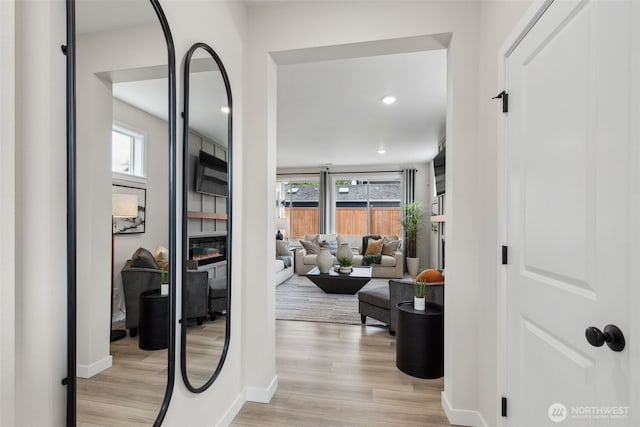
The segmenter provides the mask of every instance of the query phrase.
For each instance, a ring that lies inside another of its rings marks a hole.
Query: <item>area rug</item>
[[[304,276],[294,275],[276,288],[276,320],[289,320],[351,324],[361,324],[360,316],[358,312],[358,295],[327,294],[319,288]],[[388,279],[373,279],[361,289],[365,290],[388,285]],[[381,325],[381,323],[373,319],[367,318],[367,325]]]

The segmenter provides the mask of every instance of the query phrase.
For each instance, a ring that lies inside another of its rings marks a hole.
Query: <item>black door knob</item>
[[[599,328],[592,326],[588,327],[585,331],[585,335],[587,340],[592,346],[599,347],[606,343],[611,350],[618,352],[623,350],[625,346],[625,340],[622,332],[616,325],[606,325],[603,332]]]

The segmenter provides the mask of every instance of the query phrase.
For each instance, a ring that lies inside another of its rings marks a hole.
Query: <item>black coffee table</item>
[[[332,267],[328,274],[321,274],[317,266],[305,275],[305,276],[326,293],[333,294],[356,294],[371,278],[372,269],[368,266],[362,266],[360,267],[353,267],[353,271],[349,274],[343,274],[336,272]]]

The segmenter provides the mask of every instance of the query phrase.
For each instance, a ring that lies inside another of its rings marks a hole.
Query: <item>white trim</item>
[[[77,371],[77,376],[81,378],[90,378],[99,373],[111,367],[112,365],[112,356],[110,355],[102,359],[89,365],[82,365],[78,364],[76,367]]]
[[[112,172],[112,184],[115,184],[129,186],[134,186],[142,188],[146,187],[147,183],[147,177],[144,177],[126,174],[121,173],[117,172]]]
[[[453,425],[479,427],[489,427],[480,412],[476,411],[456,409],[452,408],[444,390],[441,394],[441,403],[450,424]]]
[[[508,382],[508,373],[507,344],[508,337],[507,288],[507,267],[498,263],[497,270],[498,285],[497,300],[497,374],[496,381],[498,392],[495,409],[498,427],[505,427],[509,426],[508,417],[501,417],[501,407],[500,396],[509,397]],[[508,245],[507,220],[507,155],[506,138],[508,122],[508,113],[498,115],[497,136],[497,240],[502,245]],[[498,87],[509,93],[509,82],[507,81],[506,68],[507,59],[514,50],[553,2],[553,0],[535,0],[505,40],[498,52]],[[501,248],[495,248],[499,251],[497,259],[501,259]]]
[[[230,425],[243,406],[246,401],[246,393],[243,391],[238,395],[234,401],[216,424],[215,427],[226,427]]]
[[[277,389],[278,385],[278,379],[277,375],[274,375],[273,379],[267,388],[249,387],[245,387],[245,395],[247,401],[262,403],[269,403],[274,394]]]

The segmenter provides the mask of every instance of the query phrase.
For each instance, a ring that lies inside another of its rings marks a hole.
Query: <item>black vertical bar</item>
[[[169,222],[169,282],[176,285],[177,251],[177,230],[176,226],[177,192],[177,186],[176,182],[177,176],[176,107],[176,79],[175,50],[174,43],[169,25],[163,10],[158,0],[149,0],[161,24],[167,47],[168,71],[168,120],[169,190],[168,216]],[[158,414],[154,422],[153,427],[161,426],[168,409],[175,383],[175,350],[176,342],[175,331],[176,295],[175,286],[169,292],[170,303],[168,316],[169,322],[168,356],[167,367],[167,384],[164,397]]]
[[[503,105],[503,113],[507,113],[508,111],[508,106],[509,94],[505,92],[502,99]]]
[[[502,264],[505,265],[508,263],[508,247],[504,245],[502,247]]]
[[[507,399],[506,397],[502,397],[501,400],[501,416],[503,417],[507,417]]]
[[[67,376],[66,380],[67,394],[67,426],[72,427],[76,426],[76,280],[76,255],[77,251],[76,230],[76,112],[75,63],[75,0],[66,0],[66,7],[67,15],[66,24],[67,28],[66,32],[67,42],[65,51],[67,71],[66,75],[67,139],[67,254]]]

